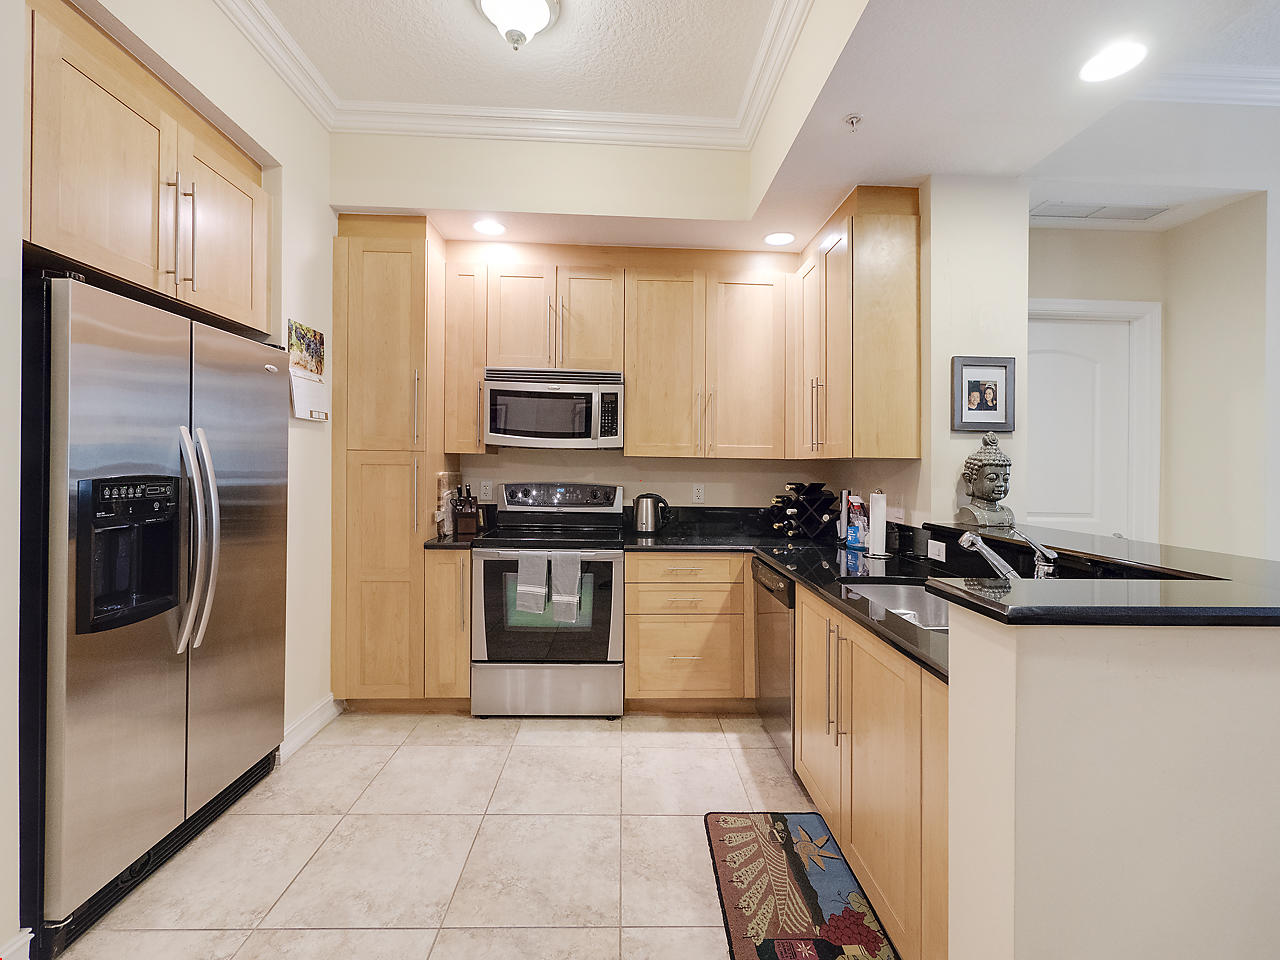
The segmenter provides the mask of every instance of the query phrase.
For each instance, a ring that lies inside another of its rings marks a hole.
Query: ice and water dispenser
[[[155,616],[178,605],[180,529],[178,498],[180,486],[178,477],[149,475],[89,479],[78,482],[79,526],[77,541],[77,632],[84,633],[116,628]]]

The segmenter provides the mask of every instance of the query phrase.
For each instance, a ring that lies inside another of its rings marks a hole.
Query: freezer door
[[[180,623],[187,610],[189,464],[181,454],[180,430],[187,428],[189,412],[190,321],[80,283],[62,279],[50,283],[50,504],[45,889],[45,918],[59,922],[183,821],[187,659],[178,652]]]
[[[188,724],[187,815],[191,815],[283,740],[288,411],[287,355],[279,350],[198,323],[193,325],[192,424],[207,485],[206,494],[210,532],[210,583],[191,645]]]

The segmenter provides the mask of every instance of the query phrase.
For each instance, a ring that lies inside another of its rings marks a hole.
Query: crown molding
[[[752,147],[814,0],[775,0],[735,118],[717,118],[590,111],[512,109],[367,101],[340,100],[323,76],[263,0],[213,0],[329,132],[368,133],[461,138],[501,139],[748,150]]]
[[[1137,96],[1139,100],[1196,103],[1267,106],[1280,106],[1280,69],[1274,68],[1203,64],[1184,64],[1165,72]]]

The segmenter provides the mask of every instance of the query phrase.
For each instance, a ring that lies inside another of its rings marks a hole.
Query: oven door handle
[[[472,549],[472,559],[481,560],[491,560],[495,559],[512,560],[518,560],[522,553],[528,551],[513,549]],[[624,554],[622,550],[608,550],[606,551],[579,551],[583,561],[618,561],[623,559]],[[530,550],[551,553],[556,552],[553,547],[531,547]]]

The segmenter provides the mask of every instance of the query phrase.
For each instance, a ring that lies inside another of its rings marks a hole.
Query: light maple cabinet
[[[185,204],[185,236],[179,246],[180,297],[194,305],[265,332],[270,332],[267,267],[269,261],[268,240],[270,197],[264,189],[227,160],[211,143],[188,130],[180,129],[178,138],[181,185],[180,203]]]
[[[825,312],[823,305],[825,271],[823,258],[807,260],[796,274],[792,286],[792,302],[789,314],[789,326],[792,342],[792,389],[789,393],[787,446],[789,457],[797,459],[813,459],[823,455],[823,427],[827,425],[824,405],[820,408],[826,384]]]
[[[178,205],[177,172],[178,124],[132,79],[63,31],[39,12],[35,14],[32,66],[30,224],[31,242],[170,296],[176,295],[175,220]]]
[[[346,447],[350,450],[422,450],[425,424],[426,313],[425,240],[352,238],[346,240],[347,258],[345,269],[347,323],[344,332]]]
[[[625,270],[625,371],[624,454],[633,456],[694,457],[705,455],[704,411],[706,328],[706,279],[704,271],[654,271],[631,269]]]
[[[597,267],[556,266],[556,317],[555,366],[568,369],[619,371],[624,367],[624,272],[622,268]]]
[[[838,714],[843,736],[849,800],[843,827],[847,842],[841,847],[903,958],[919,958],[921,911],[921,668],[862,628],[846,621],[842,629],[840,662],[848,664],[847,675],[840,687]]]
[[[797,589],[795,614],[794,707],[793,745],[796,771],[842,848],[845,840],[839,815],[841,790],[841,761],[840,748],[836,738],[833,696],[836,685],[833,670],[835,664],[833,612],[829,606],[803,589]]]
[[[948,954],[948,885],[949,881],[948,772],[948,685],[929,673],[922,673],[921,696],[921,844],[922,848],[920,957],[924,960],[945,960]]]
[[[624,655],[624,684],[628,699],[733,699],[755,695],[754,619],[746,607],[744,583],[745,567],[743,554],[685,553],[628,553],[625,564],[626,604]]]
[[[470,695],[471,641],[470,636],[470,550],[437,549],[425,551],[425,672],[424,695],[429,698],[464,698]]]
[[[786,387],[786,292],[784,274],[738,274],[714,276],[708,285],[706,372],[705,452],[710,457],[776,459],[785,457]]]
[[[554,300],[556,292],[555,267],[545,265],[489,265],[488,272],[487,322],[487,349],[488,365],[495,367],[527,367],[542,368],[555,366],[556,321]]]
[[[261,185],[261,169],[156,78],[69,7],[47,0],[32,12],[28,237],[32,242],[95,268],[266,333],[272,332],[268,293],[270,198]]]
[[[335,664],[335,696],[342,698],[419,698],[424,696],[424,567],[421,457],[413,452],[352,451],[346,455],[345,500],[345,575],[343,584],[345,613],[341,664]]]
[[[448,453],[483,453],[485,449],[481,411],[484,371],[487,359],[487,267],[482,264],[451,264],[446,265],[446,289],[444,345],[445,358],[444,371],[444,450]]]

